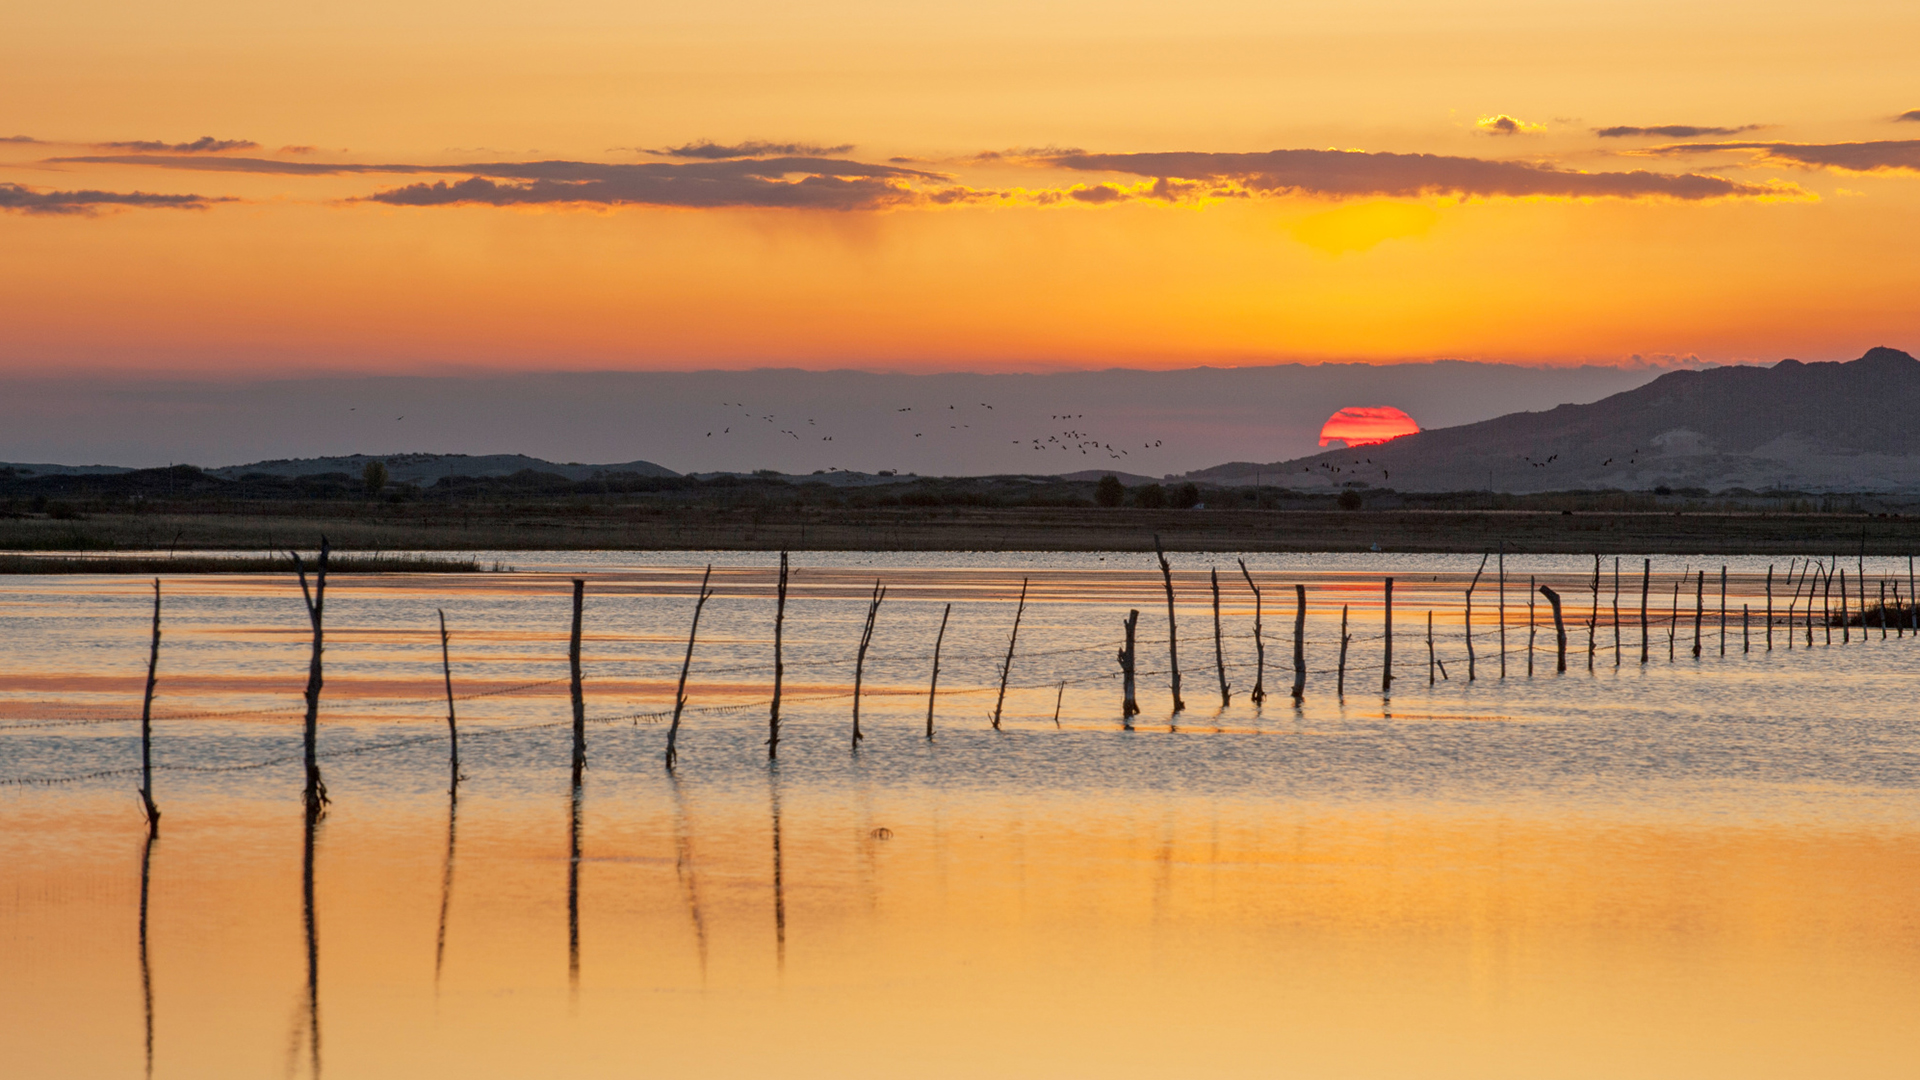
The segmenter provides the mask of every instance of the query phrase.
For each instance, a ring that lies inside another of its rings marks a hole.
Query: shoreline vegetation
[[[197,553],[189,555],[88,555],[56,556],[0,553],[0,575],[59,575],[82,574],[123,575],[269,573],[293,573],[296,567],[288,555],[211,556]],[[475,573],[501,570],[498,565],[488,568],[469,558],[441,558],[408,554],[337,555],[330,560],[329,572],[349,574],[398,573]]]
[[[577,550],[1151,551],[1155,534],[1173,551],[1480,553],[1502,547],[1511,553],[1910,554],[1920,549],[1920,497],[1733,490],[1572,491],[1519,495],[1482,491],[1439,493],[1398,492],[1356,483],[1335,494],[1265,486],[1220,486],[1018,475],[968,478],[872,477],[855,486],[770,473],[699,478],[620,475],[577,480],[532,471],[491,478],[447,478],[426,487],[393,483],[371,464],[364,474],[222,479],[185,466],[103,476],[0,476],[0,552],[61,553],[240,551],[260,557],[258,567],[223,562],[200,573],[287,570],[277,553],[330,537],[342,572],[474,572],[485,568],[464,559],[366,560],[367,553]],[[183,560],[130,570],[94,559],[13,573],[190,571]]]

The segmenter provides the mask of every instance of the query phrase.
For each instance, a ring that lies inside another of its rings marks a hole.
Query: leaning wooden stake
[[[1056,706],[1053,718],[1057,730],[1061,727],[1059,718],[1063,700],[1066,681],[1062,680],[1059,685],[1056,698]]]
[[[1218,581],[1217,568],[1210,568],[1214,635],[1219,688],[1221,699],[1221,708],[1226,708],[1230,703],[1230,689],[1225,675],[1223,641],[1220,614],[1220,593]]]
[[[1557,672],[1562,673],[1566,672],[1566,649],[1567,639],[1559,594],[1546,585],[1541,585],[1538,590],[1548,601],[1552,610],[1556,632],[1557,650]]]
[[[1676,654],[1677,621],[1679,613],[1678,607],[1681,584],[1684,578],[1684,572],[1682,577],[1675,580],[1670,612],[1669,639],[1669,658],[1670,662],[1674,661]]]
[[[1342,610],[1337,681],[1337,696],[1340,700],[1344,701],[1344,683],[1346,671],[1348,648],[1351,640],[1348,630],[1348,605],[1343,604]]]
[[[998,695],[992,719],[993,730],[1000,730],[1003,705],[1016,645],[1018,632],[1024,611],[1024,602],[1028,584],[1024,577],[1015,619],[1010,636],[1008,650],[1002,666]]]
[[[672,769],[677,762],[677,736],[686,700],[686,686],[697,637],[698,624],[705,604],[712,595],[709,586],[712,565],[708,563],[701,583],[691,623],[688,643],[685,653],[676,691],[675,705],[665,757],[667,768]]]
[[[148,673],[145,686],[141,722],[142,786],[140,792],[151,837],[158,835],[158,824],[161,816],[153,795],[151,741],[151,709],[157,682],[157,663],[161,632],[161,581],[157,578],[153,582],[154,604]]]
[[[450,792],[456,791],[460,776],[458,736],[454,697],[451,682],[449,645],[450,639],[443,609],[438,609],[443,660],[443,675],[448,711],[450,762]]]
[[[1751,652],[1750,629],[1750,604],[1742,603],[1742,654]]]
[[[1123,677],[1123,722],[1140,712],[1136,696],[1135,667],[1135,641],[1139,610],[1131,609],[1125,624],[1125,646],[1120,652],[1118,658]]]
[[[317,760],[317,720],[323,681],[324,598],[331,543],[323,536],[317,559],[314,586],[309,591],[306,570],[297,552],[290,551],[301,586],[312,629],[312,643],[308,680],[304,696],[306,704],[304,729],[305,809],[310,824],[319,818],[329,800]]]
[[[1295,586],[1297,604],[1293,645],[1294,675],[1292,694],[1295,705],[1299,705],[1303,699],[1306,680],[1306,673],[1304,647],[1304,632],[1306,616],[1306,588],[1302,583]]]
[[[767,746],[770,760],[776,760],[780,734],[780,709],[784,671],[783,658],[783,627],[789,577],[789,552],[781,551],[777,581],[776,614],[774,629],[774,666]]]
[[[1468,659],[1468,681],[1473,682],[1476,678],[1476,659],[1473,641],[1472,612],[1473,593],[1488,561],[1488,556],[1483,554],[1483,559],[1465,594],[1464,621],[1465,640]]]
[[[871,642],[878,610],[887,591],[877,578],[874,590],[867,610],[856,658],[856,674],[853,691],[851,747],[856,750],[863,739],[860,723],[860,707],[864,670],[864,660]]]
[[[1169,623],[1170,686],[1173,704],[1172,711],[1176,713],[1184,710],[1184,702],[1181,696],[1181,680],[1178,662],[1174,594],[1171,580],[1170,565],[1162,549],[1159,537],[1155,534],[1154,540],[1157,559],[1162,572],[1167,604]]]
[[[1392,651],[1393,643],[1392,620],[1392,601],[1393,579],[1389,577],[1384,580],[1384,641],[1382,683],[1382,693],[1390,691],[1392,679]]]
[[[1825,638],[1824,645],[1832,645],[1832,628],[1831,597],[1834,573],[1834,569],[1830,565],[1825,572],[1822,595],[1822,618]]]
[[[934,737],[934,721],[941,650],[952,604],[948,603],[944,608],[942,622],[936,637],[936,642],[933,654],[932,671],[930,679],[928,709],[926,724],[926,737],[930,742]]]
[[[1694,637],[1692,653],[1696,659],[1701,655],[1701,642],[1704,613],[1704,570],[1696,572],[1696,610],[1694,624]]]
[[[1262,593],[1251,577],[1243,559],[1238,561],[1244,577],[1255,597],[1256,604],[1253,634],[1253,638],[1256,649],[1256,681],[1250,695],[1251,701],[1257,706],[1264,702],[1264,652],[1262,614]]]

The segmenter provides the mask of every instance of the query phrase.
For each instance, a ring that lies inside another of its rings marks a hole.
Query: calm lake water
[[[338,578],[327,589],[327,674],[318,744],[331,807],[310,832],[301,808],[301,706],[310,630],[289,577],[166,577],[154,744],[161,837],[149,845],[135,792],[152,585],[134,577],[0,577],[0,1060],[8,1077],[832,1076],[1911,1077],[1920,1047],[1920,639],[1804,626],[1804,587],[1788,649],[1789,559],[1657,557],[1642,665],[1639,557],[1621,560],[1619,652],[1614,651],[1613,558],[1605,560],[1589,671],[1590,557],[1507,558],[1504,678],[1496,565],[1473,595],[1475,675],[1469,682],[1462,598],[1478,556],[1247,555],[1262,591],[1267,702],[1254,706],[1253,596],[1232,556],[1173,555],[1185,712],[1169,711],[1166,597],[1150,554],[801,553],[793,558],[779,763],[766,763],[775,559],[748,553],[511,553],[512,574]],[[585,578],[585,768],[576,788],[566,657],[573,576]],[[661,760],[701,569],[711,559],[716,593],[702,614],[674,773]],[[1564,595],[1569,671],[1556,675],[1546,603],[1528,675],[1528,577]],[[464,777],[451,796],[436,610],[447,613]],[[1124,725],[1116,657],[1128,608],[1139,609],[1140,715]],[[887,587],[865,663],[861,749],[849,750],[855,656],[875,578]],[[1291,701],[1296,583],[1307,586],[1304,701]],[[1394,576],[1394,684],[1382,694],[1382,578]],[[1221,708],[1208,568],[1218,567],[1229,705]],[[998,732],[990,724],[1023,578],[1028,590]],[[932,648],[948,602],[933,741],[925,736]],[[1869,591],[1908,585],[1906,560],[1866,559]],[[1350,632],[1345,697],[1336,694],[1343,604]],[[1427,612],[1447,677],[1428,686]],[[1680,574],[1704,568],[1700,657],[1693,656],[1696,578]],[[1767,564],[1775,564],[1773,650],[1763,619]],[[1842,556],[1853,611],[1859,604],[1857,560]],[[1720,566],[1730,568],[1723,654]]]

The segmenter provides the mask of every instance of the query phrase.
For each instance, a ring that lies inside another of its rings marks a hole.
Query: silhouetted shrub
[[[1168,494],[1168,499],[1172,507],[1178,509],[1190,509],[1200,502],[1200,496],[1197,486],[1191,482],[1187,482],[1174,487]]]
[[[1363,507],[1363,499],[1358,491],[1349,489],[1341,492],[1336,501],[1340,509],[1348,511],[1357,511]]]
[[[1164,508],[1167,504],[1166,490],[1158,483],[1151,483],[1134,489],[1132,493],[1134,503],[1137,507],[1146,508]]]
[[[1095,500],[1098,505],[1104,507],[1118,507],[1124,502],[1126,490],[1123,484],[1114,476],[1110,474],[1101,478],[1095,486]]]

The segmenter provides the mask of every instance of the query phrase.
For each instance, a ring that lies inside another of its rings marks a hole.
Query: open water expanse
[[[793,557],[778,764],[767,761],[776,557],[759,553],[476,553],[513,573],[335,578],[326,591],[327,653],[318,745],[330,806],[311,830],[302,809],[302,715],[311,629],[292,576],[164,576],[154,747],[161,832],[150,844],[139,804],[139,714],[153,610],[148,578],[0,577],[0,1072],[9,1077],[1472,1077],[1912,1077],[1920,1055],[1920,639],[1898,629],[1809,627],[1797,559],[1656,557],[1642,663],[1641,559],[1621,559],[1617,650],[1612,556],[1604,560],[1590,662],[1591,558],[1508,556],[1503,634],[1496,562],[1474,591],[1471,681],[1462,601],[1477,555],[1247,555],[1263,604],[1264,672],[1255,657],[1253,594],[1232,555],[1172,554],[1185,711],[1171,712],[1166,594],[1151,554],[801,553]],[[572,577],[584,578],[584,768],[576,785],[568,658]],[[715,594],[701,615],[673,772],[662,761],[700,575],[711,559]],[[1138,609],[1139,717],[1123,722],[1117,653],[1128,609]],[[451,785],[437,609],[448,621],[463,778]],[[886,586],[862,674],[862,745],[850,748],[856,656],[875,578]],[[1556,673],[1551,611],[1527,603],[1530,576],[1563,595],[1569,670]],[[1868,588],[1910,592],[1907,560],[1865,559]],[[1383,578],[1394,577],[1393,686],[1383,694]],[[1303,700],[1293,703],[1296,585],[1306,585]],[[1023,579],[1028,585],[997,731],[991,724]],[[948,603],[933,726],[927,739],[931,654]],[[1222,639],[1216,660],[1209,568],[1218,568]],[[1447,676],[1428,683],[1427,613]],[[1851,611],[1858,611],[1860,562],[1842,554]],[[1337,692],[1343,604],[1349,624],[1344,698]],[[1775,568],[1772,648],[1764,615],[1768,564]],[[1838,574],[1814,603],[1839,612]],[[1724,638],[1718,571],[1730,568]]]

